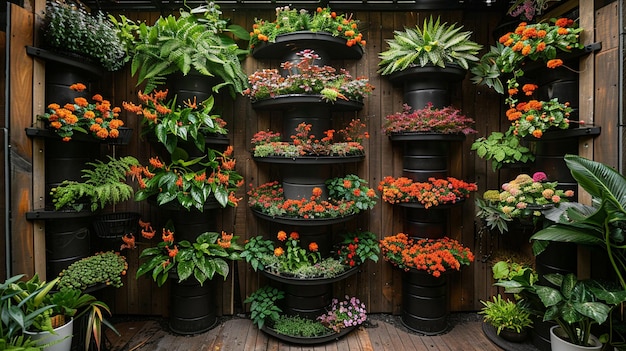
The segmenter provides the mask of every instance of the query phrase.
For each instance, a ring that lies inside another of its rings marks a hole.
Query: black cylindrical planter
[[[191,70],[186,76],[181,73],[176,73],[167,77],[168,99],[172,99],[176,96],[176,104],[182,106],[185,101],[190,100],[199,103],[209,98],[213,94],[212,89],[219,81],[217,78],[204,75],[195,70]]]
[[[314,319],[325,313],[332,301],[332,284],[304,285],[288,284],[284,282],[283,289],[285,293],[284,306],[284,313],[287,315],[297,315],[306,318]]]
[[[565,162],[564,154],[578,154],[578,138],[562,138],[555,140],[539,140],[535,141],[535,161],[532,167],[533,172],[543,171],[551,181],[558,180],[558,188],[564,190],[571,190],[575,191],[575,198],[569,198],[569,201],[576,201],[576,197],[578,186]]]
[[[290,165],[281,165],[280,169],[282,176],[283,194],[286,199],[307,199],[311,197],[313,189],[317,187],[322,190],[322,199],[328,199],[325,181],[329,176],[329,167],[326,165],[314,164]]]
[[[427,141],[404,142],[403,167],[403,176],[419,182],[427,181],[429,177],[440,178],[445,178],[448,174],[448,166],[449,142]]]
[[[171,330],[176,333],[181,334],[195,334],[204,332],[214,327],[217,321],[215,300],[212,290],[212,282],[207,279],[202,286],[192,277],[182,282],[178,283],[178,277],[175,275],[171,285],[170,298],[171,302],[169,324]]]
[[[100,147],[100,143],[81,142],[73,140],[66,142],[56,138],[46,138],[45,143],[45,175],[46,207],[52,207],[53,205],[50,193],[51,189],[61,184],[64,180],[77,181],[83,181],[82,176],[82,170],[87,168],[87,163],[92,162],[99,157]]]
[[[76,67],[72,65],[53,61],[47,61],[45,71],[45,100],[47,105],[51,103],[56,103],[62,106],[67,103],[73,103],[75,97],[82,97],[90,99],[95,91],[99,89],[98,85],[101,77],[93,73]],[[81,92],[71,90],[70,86],[76,83],[83,83],[87,88]]]
[[[403,289],[402,323],[411,330],[428,335],[435,335],[445,332],[448,328],[448,317],[449,313],[448,300],[448,280],[445,274],[439,277],[435,277],[423,271],[411,270],[408,272],[403,272]]]
[[[311,130],[309,135],[313,135],[318,139],[322,139],[324,136],[324,132],[331,129],[332,115],[331,105],[324,103],[307,103],[303,104],[295,104],[291,107],[284,110],[283,117],[283,126],[282,137],[283,141],[292,142],[291,135],[295,135],[297,127],[302,123],[309,124],[311,125]]]
[[[430,103],[436,108],[448,107],[451,103],[450,89],[452,83],[460,81],[465,77],[466,70],[456,65],[451,64],[443,68],[436,66],[414,67],[391,74],[389,79],[394,83],[401,83],[403,86],[404,97],[403,98],[405,103],[415,110],[422,109]]]
[[[550,283],[541,278],[547,274],[559,273],[564,275],[570,273],[576,273],[577,269],[577,245],[574,243],[550,242],[546,248],[541,254],[537,255],[535,261],[537,273],[539,274],[541,284],[545,285]]]
[[[206,209],[202,212],[195,209],[188,210],[182,209],[180,210],[171,212],[171,216],[173,223],[175,232],[174,235],[176,241],[187,240],[193,243],[199,235],[206,232],[214,232],[217,230],[216,217],[216,210]]]
[[[448,221],[447,222],[449,209],[445,208],[444,209],[432,208],[427,209],[421,208],[409,208],[405,208],[404,225],[404,233],[413,238],[422,238],[435,239],[442,238],[447,233]]]
[[[90,233],[89,228],[91,224],[92,216],[87,217],[73,218],[68,218],[61,220],[46,220],[46,271],[47,277],[55,277],[72,263],[89,256],[91,254],[90,241]]]

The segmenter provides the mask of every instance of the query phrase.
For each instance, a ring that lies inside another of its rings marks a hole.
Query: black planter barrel
[[[176,211],[171,211],[171,219],[172,219],[175,231],[174,235],[176,241],[187,240],[193,243],[199,235],[206,232],[214,232],[217,230],[216,217],[216,212],[212,209],[205,209],[202,213],[196,209],[187,210],[183,208]]]
[[[439,277],[435,277],[423,271],[413,270],[402,273],[403,281],[402,290],[403,294],[402,315],[402,324],[411,330],[428,335],[434,335],[444,333],[448,328],[448,318],[449,314],[448,299],[448,277],[444,274]]]
[[[100,144],[96,142],[81,142],[73,140],[66,142],[56,138],[46,138],[45,143],[45,175],[46,207],[51,207],[53,206],[50,194],[51,189],[59,185],[65,180],[76,181],[83,181],[82,176],[82,170],[87,168],[87,162],[92,162],[99,157],[100,149]]]
[[[182,106],[184,102],[189,100],[193,102],[195,97],[196,102],[199,103],[209,98],[213,93],[212,89],[219,81],[217,78],[204,75],[193,69],[186,75],[179,73],[172,74],[167,77],[168,99],[173,99],[175,96],[177,105]]]
[[[289,284],[283,284],[282,288],[285,293],[284,306],[284,313],[287,315],[297,315],[306,318],[314,319],[325,313],[332,301],[332,284],[305,285]]]
[[[204,332],[214,327],[217,321],[215,300],[211,281],[205,281],[202,286],[192,277],[182,282],[178,283],[178,278],[176,275],[172,281],[170,293],[170,311],[169,326],[172,331],[179,334],[195,334]]]
[[[552,140],[539,140],[535,141],[535,161],[532,167],[533,172],[539,171],[544,172],[550,181],[558,180],[558,188],[564,190],[573,190],[575,195],[573,198],[567,198],[571,201],[576,201],[577,197],[577,192],[578,186],[565,162],[564,154],[578,154],[578,138],[561,138]],[[560,131],[554,131],[554,133],[560,133]]]
[[[449,210],[447,208],[443,209],[431,208],[427,209],[421,208],[415,208],[405,207],[404,223],[403,232],[412,238],[422,238],[435,239],[442,238],[447,233],[448,221],[447,222]]]
[[[391,74],[389,78],[392,83],[397,83],[402,84],[404,94],[403,98],[405,103],[415,109],[422,109],[430,102],[436,109],[451,105],[451,96],[450,92],[452,84],[463,80],[466,74],[466,70],[457,65],[450,64],[443,68],[436,66],[414,67]]]
[[[449,142],[424,141],[426,142],[408,142],[404,143],[403,165],[403,176],[419,182],[427,181],[429,177],[440,178],[445,178],[448,174],[448,166]]]
[[[91,254],[90,243],[90,232],[89,228],[91,224],[92,216],[78,218],[70,218],[55,220],[46,220],[46,275],[50,278],[56,277],[63,269],[67,268],[70,264],[88,256]]]

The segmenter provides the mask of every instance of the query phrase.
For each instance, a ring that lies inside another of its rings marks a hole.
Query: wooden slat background
[[[385,116],[402,109],[402,90],[376,73],[379,53],[387,48],[385,40],[393,37],[393,31],[420,24],[432,14],[450,23],[457,22],[473,32],[473,39],[487,47],[495,42],[491,34],[502,18],[502,13],[480,13],[456,11],[384,12],[356,12],[353,16],[360,20],[367,44],[363,58],[357,61],[332,61],[333,66],[346,68],[355,76],[367,76],[376,89],[366,100],[363,110],[356,113],[339,113],[333,116],[336,128],[340,128],[352,118],[357,117],[366,123],[371,137],[366,143],[366,159],[358,164],[339,166],[334,170],[337,175],[356,173],[375,187],[385,175],[399,176],[402,172],[402,146],[392,144],[380,130]],[[233,232],[243,240],[256,235],[272,235],[280,228],[254,217],[246,205],[247,183],[256,186],[278,178],[278,174],[266,164],[256,164],[250,157],[250,138],[259,130],[281,130],[281,115],[276,112],[255,112],[247,98],[239,97],[234,101],[227,95],[218,97],[221,115],[228,122],[229,136],[234,147],[238,170],[246,179],[246,185],[237,195],[244,198],[239,207],[222,210],[217,221],[220,229]],[[496,290],[492,287],[490,258],[498,248],[511,246],[504,235],[479,232],[476,227],[472,197],[451,214],[448,234],[469,246],[476,255],[476,262],[453,276],[449,307],[454,311],[471,311],[480,309],[480,301],[489,298]],[[603,126],[602,135],[594,141],[594,154],[613,165],[617,160],[617,104],[616,69],[617,57],[616,8],[614,3],[595,12],[597,41],[603,40],[603,50],[595,56],[596,72],[581,72],[595,76],[595,100],[600,102],[593,107],[596,123]],[[400,272],[381,260],[365,264],[359,273],[335,285],[335,296],[356,295],[366,303],[370,312],[399,313],[401,306],[401,281]],[[167,315],[168,287],[159,288],[147,278],[133,279],[137,267],[139,250],[125,252],[131,266],[123,287],[113,293],[105,292],[103,298],[112,305],[116,314],[149,315]],[[494,130],[505,130],[507,126],[503,112],[504,105],[501,97],[489,89],[476,87],[467,79],[456,87],[452,95],[452,104],[474,119],[480,137]],[[231,266],[233,272],[226,281],[215,281],[219,302],[219,314],[232,314],[245,310],[242,300],[267,282],[243,262],[237,262]],[[480,193],[487,189],[495,189],[511,175],[503,172],[493,173],[489,164],[478,158],[470,150],[474,135],[455,147],[449,174],[458,178],[476,182]],[[346,224],[332,226],[333,233],[345,228],[369,230],[381,237],[402,231],[402,209],[380,202],[374,209]],[[104,77],[105,94],[119,107],[123,101],[136,101],[136,80],[127,69]],[[14,233],[14,273],[35,271],[32,228]],[[153,154],[149,144],[139,137],[139,118],[125,114],[126,125],[134,129],[135,136],[129,145],[106,150],[106,154],[135,155],[144,163]],[[165,222],[163,214],[149,204],[132,202],[116,206],[117,211],[136,211],[158,226]],[[252,11],[238,10],[224,14],[235,23],[249,29],[256,18],[274,18],[274,11]],[[248,74],[258,69],[279,66],[275,60],[257,60],[249,56],[242,64]],[[125,12],[126,17],[153,23],[160,13]],[[28,111],[21,114],[24,122],[11,125],[12,130],[21,130],[32,121],[32,114]],[[17,70],[21,78],[32,77],[32,66]],[[36,89],[25,80],[24,92],[26,96]],[[28,211],[29,202],[21,200],[15,206]],[[33,155],[29,145],[24,145],[26,159]],[[14,221],[25,228],[28,224],[20,216]],[[523,251],[527,251],[529,245],[518,238]],[[149,244],[139,241],[139,249]],[[41,181],[40,174],[35,174],[34,179]],[[16,102],[16,109],[25,108]],[[22,57],[22,61],[30,62],[28,57]],[[20,88],[12,84],[11,89]]]

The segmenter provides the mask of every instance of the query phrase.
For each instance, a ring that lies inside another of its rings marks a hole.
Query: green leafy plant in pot
[[[160,287],[166,282],[171,273],[176,273],[179,282],[189,279],[196,279],[201,285],[207,280],[212,280],[216,273],[226,279],[229,273],[228,261],[241,260],[240,252],[244,248],[236,242],[238,237],[228,233],[207,232],[200,234],[193,243],[187,240],[175,242],[173,227],[170,223],[163,229],[162,240],[156,246],[143,249],[139,257],[143,262],[139,267],[136,274],[137,278],[148,273]],[[156,233],[149,224],[142,222],[143,229],[141,234],[146,238],[151,239]]]
[[[496,333],[508,341],[521,342],[527,337],[527,328],[532,326],[531,314],[528,308],[523,301],[512,301],[508,299],[503,299],[499,293],[498,295],[492,297],[491,301],[480,301],[484,306],[479,313],[484,315],[484,322],[491,324],[496,329]]]
[[[475,55],[483,47],[470,39],[471,32],[461,31],[463,27],[457,27],[455,23],[451,25],[431,18],[424,20],[423,27],[407,28],[403,31],[394,31],[394,39],[386,40],[390,48],[379,54],[379,72],[383,75],[389,75],[395,72],[402,71],[412,67],[419,66],[423,67],[429,65],[441,67],[452,64],[458,65],[465,70],[469,69],[470,62],[479,60]],[[418,108],[419,106],[412,106]]]
[[[152,26],[140,23],[137,32],[138,39],[131,51],[132,55],[131,72],[138,77],[138,84],[146,82],[145,92],[149,92],[159,85],[164,83],[168,75],[175,73],[188,74],[193,70],[208,77],[218,77],[221,81],[212,88],[216,92],[223,87],[228,88],[232,95],[239,93],[248,85],[240,63],[240,55],[246,52],[241,50],[233,40],[224,34],[230,32],[247,40],[249,36],[247,31],[231,25],[221,18],[221,12],[218,5],[211,3],[207,5],[189,11],[181,10],[178,17],[172,15],[159,17]]]

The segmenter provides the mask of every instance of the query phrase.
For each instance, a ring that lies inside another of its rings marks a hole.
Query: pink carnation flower
[[[533,181],[537,182],[541,182],[547,180],[547,177],[545,173],[543,172],[537,172],[533,174]]]

